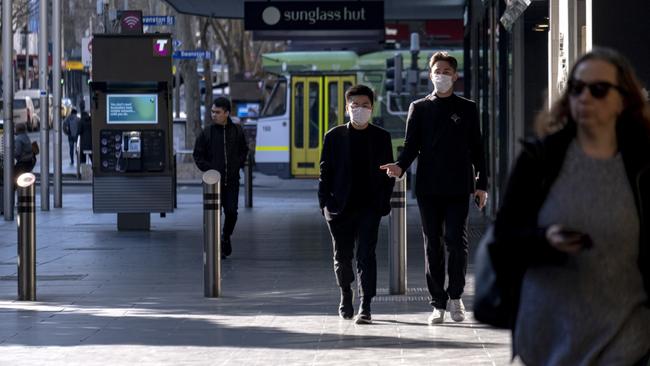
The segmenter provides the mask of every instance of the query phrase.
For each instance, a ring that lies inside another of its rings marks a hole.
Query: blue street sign
[[[175,25],[175,17],[173,16],[143,16],[142,19],[143,25],[148,26],[171,26]]]
[[[182,42],[180,40],[174,39],[173,42],[173,48],[176,49],[181,46]]]
[[[202,59],[206,58],[209,59],[213,56],[211,51],[201,50],[186,51],[188,50],[184,51],[174,51],[172,57],[175,59]]]

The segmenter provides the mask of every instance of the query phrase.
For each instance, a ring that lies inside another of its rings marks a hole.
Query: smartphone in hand
[[[564,228],[558,233],[567,241],[573,241],[581,243],[583,249],[589,249],[593,247],[593,242],[590,236],[583,232],[575,230]]]

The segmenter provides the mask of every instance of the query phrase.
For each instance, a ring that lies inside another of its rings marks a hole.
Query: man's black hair
[[[369,98],[371,103],[374,105],[375,97],[375,95],[372,89],[365,85],[358,84],[351,87],[345,92],[345,97],[346,103],[349,102],[350,97],[360,95],[365,95]]]
[[[229,99],[224,97],[218,97],[213,101],[213,105],[214,107],[221,108],[225,111],[230,112],[231,110],[231,104]]]

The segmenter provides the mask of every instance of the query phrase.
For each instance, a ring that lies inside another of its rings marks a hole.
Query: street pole
[[[179,62],[176,62],[175,73],[175,83],[174,94],[175,118],[180,118],[180,78],[180,67]]]
[[[54,130],[55,130],[54,153],[54,208],[62,208],[62,141],[61,116],[60,112],[61,106],[61,34],[61,0],[52,0],[52,44],[53,49],[52,54],[52,75],[53,109],[52,107]]]
[[[204,219],[203,217],[204,231],[203,237],[204,243],[204,251],[203,256],[204,264],[204,297],[217,297],[221,296],[221,212],[220,206],[221,176],[219,172],[215,170],[209,170],[204,173],[202,178],[203,184],[203,195]]]
[[[14,162],[14,137],[13,114],[13,86],[12,63],[13,43],[11,30],[11,26],[2,26],[2,53],[3,97],[4,113],[3,118],[4,122],[4,161],[9,162]],[[3,208],[5,221],[12,221],[14,216],[14,194],[13,185],[14,181],[13,176],[14,172],[13,163],[4,164],[3,187]],[[2,0],[2,24],[7,25],[12,24],[12,0]]]
[[[41,158],[40,182],[41,188],[41,211],[49,211],[49,149],[49,118],[48,113],[49,105],[47,76],[48,60],[47,3],[44,1],[39,4],[39,51],[38,55],[39,73],[40,105],[40,126],[41,148],[40,146]]]
[[[28,31],[27,26],[26,24],[23,28],[22,32],[24,36],[25,58],[25,73],[23,85],[23,89],[29,89],[28,84],[28,80],[27,82],[29,72],[28,71],[28,61],[29,61],[28,57],[29,53],[28,48]]]
[[[412,33],[410,39],[411,64],[410,69],[408,73],[409,85],[410,89],[411,99],[412,100],[416,99],[417,93],[417,89],[419,78],[418,57],[420,49],[419,42],[419,33]]]
[[[17,237],[18,241],[18,300],[25,301],[36,301],[36,237],[35,194],[34,183],[35,185],[35,176],[31,173],[24,173],[17,179],[18,203]]]
[[[407,257],[406,253],[407,243],[406,218],[406,173],[402,178],[396,180],[392,194],[391,201],[391,212],[389,218],[389,292],[391,295],[398,294],[406,294],[407,290],[407,279],[406,275],[407,265]]]

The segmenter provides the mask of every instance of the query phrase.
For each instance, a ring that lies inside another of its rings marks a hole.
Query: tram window
[[[309,115],[309,148],[317,148],[319,144],[319,130],[320,118],[319,111],[320,103],[319,88],[320,84],[316,82],[309,82],[309,104],[310,108]]]
[[[294,143],[296,148],[304,148],[304,137],[303,133],[304,129],[304,115],[303,111],[304,85],[303,83],[295,83],[295,91],[294,104],[295,108],[294,115]]]
[[[328,111],[329,115],[328,116],[329,127],[333,127],[339,124],[339,114],[338,91],[338,82],[330,82],[328,86],[328,94],[329,92],[328,98],[329,102]]]
[[[262,113],[262,117],[281,115],[285,113],[286,109],[286,101],[287,85],[286,80],[279,80],[274,87],[268,100],[268,102]]]
[[[352,83],[348,81],[347,81],[343,83],[345,84],[344,85],[343,88],[344,92],[348,90],[348,89],[352,87]]]

